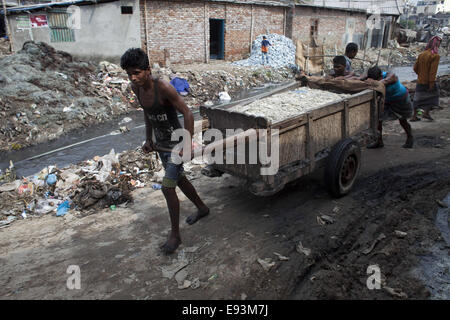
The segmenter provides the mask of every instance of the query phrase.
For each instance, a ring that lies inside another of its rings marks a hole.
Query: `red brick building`
[[[293,33],[292,35],[294,40],[299,40],[307,44],[311,44],[314,38],[317,44],[320,45],[323,43],[328,46],[332,46],[336,45],[338,49],[344,47],[347,43],[354,42],[361,46],[363,42],[364,36],[366,29],[367,14],[365,10],[351,9],[343,9],[329,8],[301,5],[296,5],[293,21]]]
[[[159,63],[163,65],[170,63],[176,63],[207,62],[212,58],[231,60],[241,59],[250,52],[251,43],[258,35],[266,33],[276,33],[292,38],[292,20],[293,6],[290,1],[234,0],[174,0],[170,1],[140,0],[141,18],[141,32],[142,48],[148,52],[151,63]]]

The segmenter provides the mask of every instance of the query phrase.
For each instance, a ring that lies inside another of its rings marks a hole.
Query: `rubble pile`
[[[4,38],[0,38],[0,57],[11,54],[10,49],[10,43],[8,39]]]
[[[339,94],[327,91],[305,87],[299,89],[274,95],[254,102],[247,105],[239,105],[230,109],[232,111],[243,113],[251,115],[264,117],[273,122],[278,122],[320,107],[334,101],[339,101],[351,96],[350,94]]]
[[[444,76],[439,76],[438,79],[440,87],[440,96],[445,97],[450,97],[450,75],[442,75]]]
[[[226,92],[232,97],[242,93],[242,92],[253,88],[262,86],[267,83],[281,83],[294,79],[294,73],[289,68],[266,69],[261,66],[257,67],[249,67],[235,66],[227,64],[225,68],[215,69],[213,65],[209,70],[177,70],[175,66],[173,69],[156,67],[151,70],[153,74],[169,82],[172,78],[176,77],[186,79],[189,84],[189,94],[183,98],[187,105],[194,109],[206,103],[211,103],[217,101],[221,92]]]
[[[93,213],[102,208],[109,208],[114,211],[116,207],[133,201],[131,191],[137,188],[142,188],[153,182],[161,182],[164,174],[160,160],[155,152],[145,154],[139,149],[127,151],[120,154],[115,154],[114,150],[102,157],[97,156],[92,159],[59,170],[56,166],[48,166],[35,175],[14,180],[14,175],[2,176],[3,183],[0,187],[0,228],[5,227],[15,220],[22,218],[37,217],[52,213],[61,216],[70,211],[76,215],[84,216]],[[14,171],[12,166],[9,171]]]
[[[268,34],[264,36],[266,36],[268,41],[272,44],[268,52],[269,66],[274,68],[291,67],[295,67],[295,61],[296,47],[292,40],[282,35],[276,34]],[[232,63],[236,65],[247,66],[260,66],[262,63],[261,47],[261,43],[263,39],[263,35],[259,35],[252,43],[251,54],[249,58]]]
[[[75,129],[110,120],[116,116],[128,113],[140,107],[131,90],[126,73],[117,65],[104,61],[97,66],[90,62],[77,61],[68,53],[56,50],[46,43],[25,42],[22,51],[0,58],[0,142],[0,150],[5,151],[17,150],[27,146],[52,140]],[[290,69],[266,69],[259,67],[247,67],[233,66],[229,63],[224,63],[219,69],[201,70],[189,69],[178,72],[172,69],[155,66],[152,70],[153,74],[170,82],[171,78],[178,77],[186,79],[190,87],[189,94],[183,98],[190,107],[195,108],[209,101],[217,101],[221,92],[227,92],[232,96],[250,88],[262,86],[266,83],[280,83],[294,78]]]
[[[108,120],[117,115],[129,112],[130,107],[129,100],[131,94],[128,84],[128,80],[113,76],[106,71],[109,66],[105,66],[106,70],[96,70],[96,66],[89,62],[76,61],[70,54],[55,49],[47,44],[29,41],[24,44],[22,50],[14,54],[0,58],[0,119],[0,150],[15,150],[30,145],[54,139],[67,132],[80,127]]]
[[[414,64],[419,54],[423,52],[426,46],[424,43],[419,43],[411,44],[408,48],[399,46],[397,42],[395,41],[391,43],[389,48],[383,48],[379,49],[373,48],[367,49],[364,56],[364,50],[359,50],[356,59],[352,59],[352,69],[357,70],[368,69],[371,65],[375,65],[377,61],[379,66],[386,66],[390,65],[391,67],[400,66],[406,66]],[[334,48],[325,48],[325,55],[335,55],[336,53]],[[327,70],[332,70],[332,58],[326,58],[326,66]],[[345,53],[337,51],[337,55],[342,55]]]

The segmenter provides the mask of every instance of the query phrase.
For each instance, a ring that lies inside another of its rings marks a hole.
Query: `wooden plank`
[[[241,129],[246,130],[252,128],[267,128],[270,122],[266,118],[249,115],[242,113],[219,109],[213,109],[207,108],[202,111],[205,113],[209,120],[211,128],[219,129],[224,132],[227,129]]]
[[[342,101],[334,102],[330,103],[324,106],[319,109],[317,109],[310,111],[311,116],[315,119],[317,120],[342,111],[344,107],[344,100],[340,100]]]
[[[268,92],[264,92],[255,96],[236,101],[231,102],[222,104],[215,106],[200,106],[200,113],[203,117],[207,115],[203,112],[208,109],[215,109],[213,110],[220,109],[228,109],[238,105],[245,105],[253,102],[257,100],[265,98],[269,96],[284,92],[285,91],[289,91],[301,86],[301,83],[297,81],[290,81],[290,82]]]
[[[373,98],[370,103],[370,126],[373,133],[375,136],[378,132],[378,116],[377,111],[378,107],[377,100],[377,95],[375,91],[373,93]]]
[[[371,105],[370,101],[355,107],[349,109],[349,136],[359,133],[370,128],[371,126],[371,112],[370,114]]]
[[[307,154],[306,155],[307,141],[307,133],[306,125],[298,126],[295,129],[279,134],[279,161],[280,167],[301,160],[306,160]]]
[[[353,95],[349,98],[348,99],[349,103],[349,107],[352,107],[356,105],[360,105],[361,104],[369,101],[373,99],[373,90],[365,90],[357,94]]]
[[[271,128],[280,130],[280,134],[284,132],[286,132],[296,128],[307,123],[307,116],[306,114],[302,114],[298,116],[296,116],[288,119],[271,125]]]
[[[315,157],[316,147],[314,125],[314,118],[310,115],[312,114],[308,114],[307,117],[307,123],[306,127],[307,131],[306,140],[306,152],[309,162],[309,167],[311,171],[314,170],[315,164]]]
[[[332,146],[338,142],[342,137],[342,112],[338,112],[314,121],[315,147],[316,153],[324,149]]]
[[[342,112],[341,119],[342,123],[341,124],[342,139],[349,137],[349,101],[345,101],[344,104],[344,108]]]

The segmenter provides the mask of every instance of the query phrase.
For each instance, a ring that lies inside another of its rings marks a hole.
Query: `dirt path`
[[[411,150],[401,148],[404,138],[398,123],[386,124],[385,148],[380,150],[364,150],[362,170],[353,193],[341,199],[333,199],[324,191],[320,171],[301,180],[299,184],[269,198],[257,198],[239,187],[239,181],[228,175],[218,178],[207,178],[196,172],[193,181],[203,199],[211,207],[211,215],[190,227],[183,220],[194,211],[194,206],[182,195],[181,235],[183,243],[173,256],[164,256],[159,251],[159,245],[164,241],[169,230],[169,220],[162,192],[146,188],[134,191],[135,203],[127,207],[79,218],[68,215],[62,218],[50,216],[19,221],[7,228],[0,229],[0,265],[0,299],[293,299],[351,299],[433,298],[425,283],[415,278],[420,271],[420,256],[425,255],[436,245],[448,252],[448,248],[435,225],[435,218],[438,207],[436,200],[442,200],[450,191],[450,112],[447,99],[444,109],[433,113],[437,121],[412,123],[418,144]],[[369,290],[366,285],[369,265],[378,265],[381,272],[382,290]],[[66,285],[69,276],[66,272],[69,265],[79,265],[81,274],[81,289],[69,290]],[[257,259],[271,258],[275,265],[266,272]],[[319,215],[329,215],[335,223],[322,225],[316,220]],[[308,256],[295,250],[300,241],[311,252]],[[289,257],[289,261],[280,261],[273,252]],[[403,238],[395,234],[396,230],[407,233]],[[172,279],[171,271],[181,269]],[[381,240],[372,246],[377,238]]]

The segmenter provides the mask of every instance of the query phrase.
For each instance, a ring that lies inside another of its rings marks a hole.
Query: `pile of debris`
[[[0,75],[0,150],[15,150],[30,145],[54,139],[65,133],[77,128],[108,120],[115,116],[129,112],[131,92],[128,86],[128,80],[108,75],[108,70],[98,70],[94,64],[88,62],[76,61],[69,53],[58,51],[43,42],[37,43],[30,41],[23,44],[22,50],[14,54],[0,58],[0,67],[2,71]]]
[[[374,48],[368,48],[364,53],[364,50],[359,50],[357,56],[352,61],[352,68],[355,70],[367,70],[369,67],[378,63],[379,66],[389,66],[393,67],[398,66],[408,66],[414,64],[419,54],[423,52],[426,46],[424,43],[416,43],[412,44],[407,48],[400,46],[397,41],[391,41],[388,48],[382,48],[378,49]],[[337,51],[333,48],[325,48],[325,55],[344,55],[343,51]],[[332,62],[332,58],[326,58],[326,69],[330,71],[333,67]]]
[[[19,179],[15,179],[13,165],[1,177],[4,184],[0,185],[0,228],[8,225],[19,218],[26,219],[30,217],[39,217],[53,212],[58,216],[63,216],[70,210],[73,214],[84,216],[94,213],[103,208],[109,208],[114,211],[117,206],[122,206],[133,201],[131,191],[137,188],[145,187],[151,182],[161,183],[164,172],[160,160],[155,152],[145,154],[139,149],[124,152],[120,154],[115,154],[114,150],[102,157],[97,156],[92,159],[59,170],[56,166],[46,167],[37,174]],[[155,184],[158,190],[159,185]]]
[[[268,51],[268,57],[269,61],[268,66],[275,68],[279,68],[286,67],[290,68],[295,67],[295,59],[296,47],[292,40],[282,35],[276,34],[267,34],[266,36],[268,41],[272,44]],[[261,43],[263,39],[263,35],[260,35],[253,41],[251,51],[251,56],[247,59],[239,61],[232,63],[236,65],[247,66],[258,66],[262,65]]]
[[[180,70],[176,70],[177,67],[167,68],[161,68],[155,65],[151,73],[169,82],[175,77],[187,80],[189,87],[188,95],[184,96],[183,99],[190,108],[195,109],[201,105],[212,104],[220,101],[220,92],[226,92],[233,97],[253,88],[262,86],[268,83],[276,84],[285,82],[294,79],[294,73],[289,68],[265,69],[261,66],[257,67],[246,67],[231,65],[228,62],[218,68],[214,66],[208,68],[211,70],[195,70],[194,68],[189,70],[184,69]]]
[[[442,75],[444,76],[440,76],[437,78],[439,82],[440,88],[440,96],[445,97],[450,97],[450,75]]]
[[[0,57],[11,54],[10,47],[10,43],[8,39],[3,37],[1,38],[0,39]]]
[[[307,87],[303,87],[299,89],[277,94],[251,103],[247,105],[239,105],[228,109],[231,111],[243,113],[255,116],[265,117],[274,123],[287,119],[318,108],[328,103],[335,101],[339,101],[350,96],[350,94],[340,94],[328,91],[316,89],[312,89]]]

